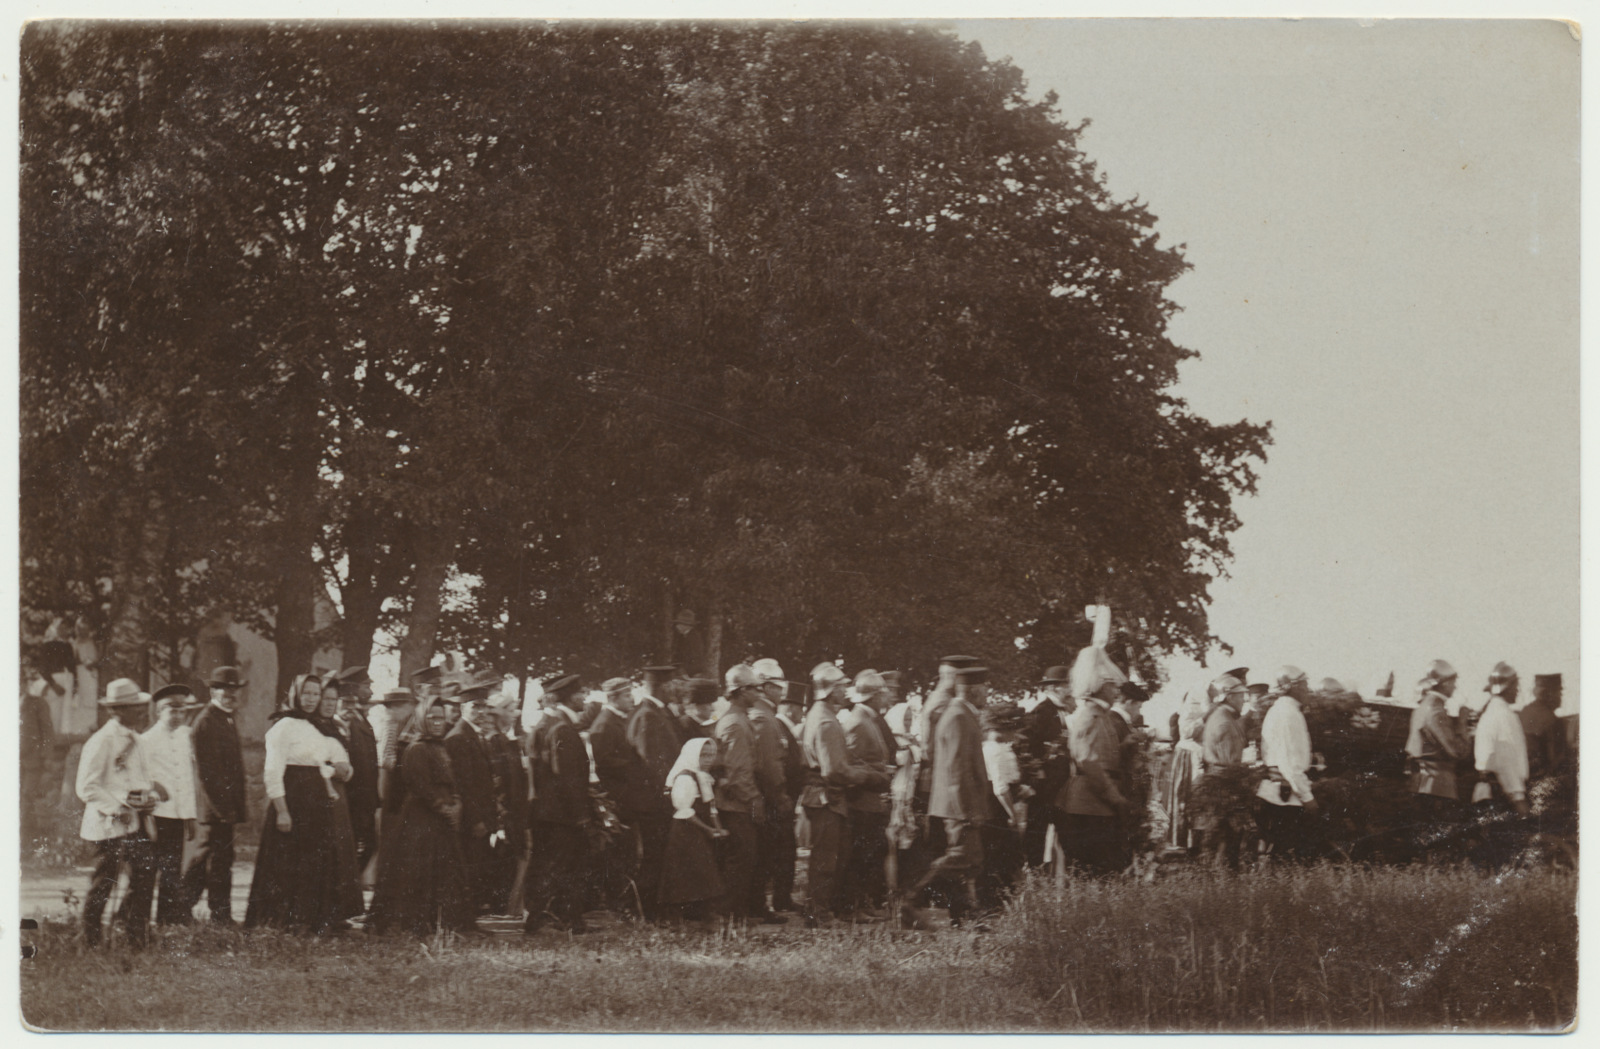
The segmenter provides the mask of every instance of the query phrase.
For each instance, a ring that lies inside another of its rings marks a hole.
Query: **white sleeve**
[[[283,718],[269,728],[265,737],[265,757],[263,775],[266,796],[270,800],[283,798],[285,794],[284,775],[287,762],[285,733],[286,729],[293,719]]]
[[[1284,719],[1281,725],[1281,737],[1279,741],[1279,753],[1284,754],[1284,761],[1278,768],[1302,802],[1313,800],[1313,796],[1307,772],[1311,763],[1311,753],[1308,726],[1301,711],[1292,711],[1293,717]]]
[[[324,736],[325,760],[337,763],[348,763],[348,752],[340,741],[332,737]]]
[[[76,791],[81,801],[94,810],[112,816],[124,809],[123,801],[115,797],[104,779],[104,771],[107,764],[105,752],[110,743],[110,736],[98,734],[89,740],[81,753],[76,776]]]
[[[670,798],[674,809],[674,818],[687,820],[695,816],[694,806],[699,797],[699,789],[697,777],[692,774],[680,774],[673,781]]]

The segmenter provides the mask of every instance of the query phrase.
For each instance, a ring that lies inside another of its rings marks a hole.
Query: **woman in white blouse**
[[[716,740],[696,737],[685,742],[666,782],[674,813],[664,854],[658,901],[665,906],[679,908],[684,917],[705,921],[721,908],[723,890],[712,842],[727,837],[728,832],[722,828],[715,806],[714,778],[710,770],[718,759]]]
[[[273,714],[266,738],[264,781],[268,800],[245,922],[246,928],[264,924],[319,933],[341,931],[347,919],[363,910],[359,884],[341,861],[336,842],[335,808],[340,796],[332,780],[347,781],[353,772],[334,725],[320,717],[321,681],[314,674],[296,677],[286,707]]]

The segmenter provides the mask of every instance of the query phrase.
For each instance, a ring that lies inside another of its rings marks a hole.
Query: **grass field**
[[[908,932],[880,925],[807,932],[796,925],[703,932],[620,925],[584,937],[507,935],[480,942],[348,936],[327,941],[199,928],[169,932],[147,951],[84,951],[75,925],[51,923],[22,936],[38,953],[22,964],[22,1008],[28,1023],[47,1030],[456,1031],[1219,1031],[1560,1029],[1576,1015],[1576,873],[1527,869],[1498,876],[1423,868],[1362,870],[1324,866],[1233,875],[1180,869],[1157,879],[1031,885],[988,932]]]

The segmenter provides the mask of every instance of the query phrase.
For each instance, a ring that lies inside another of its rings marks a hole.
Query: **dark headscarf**
[[[321,687],[322,679],[316,674],[303,674],[295,677],[288,695],[288,704],[269,716],[269,724],[285,717],[306,720],[323,735],[342,741],[343,737],[336,724],[314,711],[306,711],[301,708],[298,697],[304,685],[309,681],[315,681]]]

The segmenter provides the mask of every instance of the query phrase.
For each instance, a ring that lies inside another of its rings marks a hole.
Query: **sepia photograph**
[[[1555,18],[674,18],[43,19],[16,23],[16,493],[19,1032],[730,1034],[1560,1033],[1578,1023],[1581,27]]]

